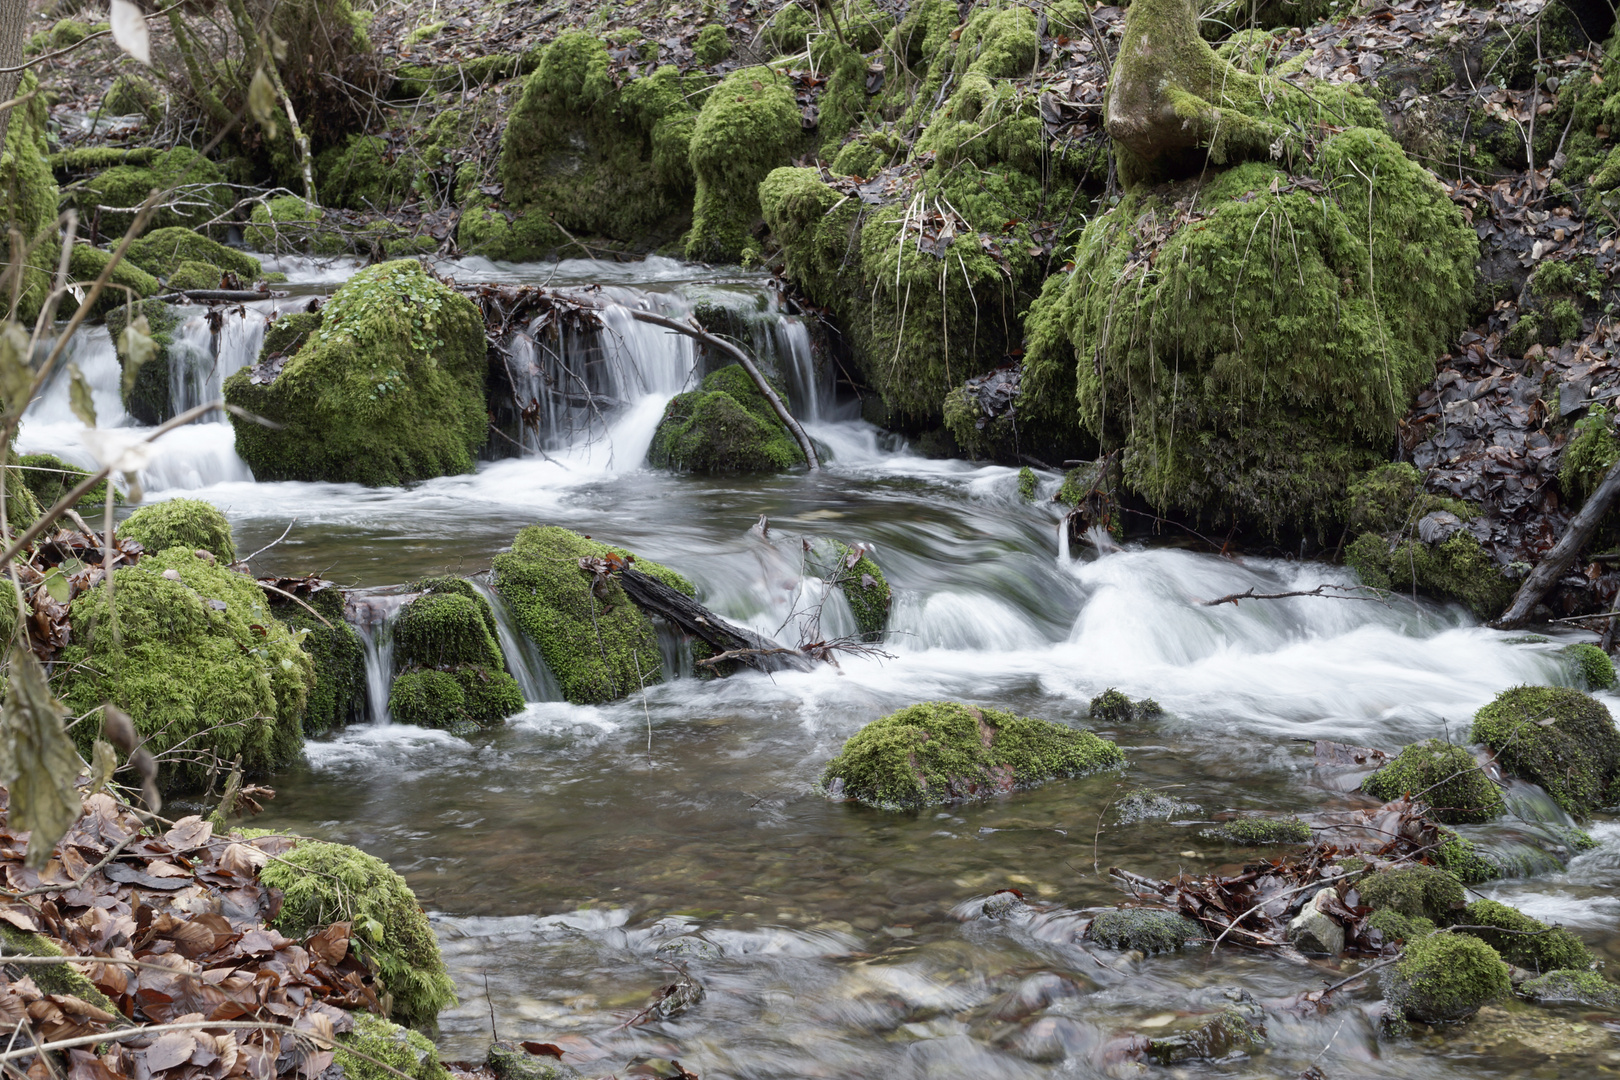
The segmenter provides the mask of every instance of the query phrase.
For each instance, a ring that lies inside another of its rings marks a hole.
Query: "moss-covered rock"
[[[314,738],[364,718],[367,699],[367,683],[364,646],[357,632],[344,618],[345,601],[341,590],[329,584],[310,593],[305,602],[325,619],[324,623],[303,607],[290,601],[278,602],[272,597],[271,613],[292,632],[312,664],[316,681],[309,694],[303,724],[304,735]]]
[[[1464,905],[1464,891],[1458,878],[1444,869],[1432,866],[1416,865],[1381,871],[1361,879],[1356,884],[1363,905],[1378,910],[1391,910],[1409,918],[1423,918],[1436,925],[1449,925],[1457,920],[1457,914]]]
[[[371,1061],[345,1051],[347,1046],[404,1073],[413,1080],[449,1080],[451,1075],[442,1063],[433,1042],[422,1034],[370,1013],[353,1012],[354,1029],[338,1038],[333,1060],[335,1065],[341,1066],[345,1080],[398,1080],[394,1075]]]
[[[1153,908],[1122,908],[1103,912],[1094,918],[1085,931],[1085,936],[1108,948],[1118,950],[1136,950],[1149,955],[1162,952],[1179,951],[1192,942],[1208,936],[1198,924],[1173,911]]]
[[[950,702],[930,702],[910,706],[870,723],[850,739],[823,771],[820,783],[829,793],[882,809],[897,810],[990,797],[1059,778],[1078,776],[1123,764],[1124,756],[1117,746],[1087,731],[1011,713]]]
[[[1473,885],[1503,877],[1503,869],[1497,862],[1481,853],[1474,843],[1451,829],[1442,826],[1438,828],[1439,842],[1433,853],[1435,864],[1454,876],[1464,885]]]
[[[193,292],[218,289],[222,287],[222,268],[209,263],[194,261],[185,261],[176,266],[165,282],[165,289],[172,292]]]
[[[301,839],[289,852],[267,863],[260,872],[261,881],[284,892],[283,904],[273,924],[285,933],[302,937],[336,921],[351,921],[351,944],[377,973],[378,985],[387,998],[389,1016],[404,1025],[434,1031],[439,1012],[457,1003],[455,993],[430,924],[406,881],[383,861],[348,845]]]
[[[711,23],[704,26],[699,32],[693,46],[694,57],[700,65],[707,67],[720,63],[731,55],[732,46],[725,27],[717,23]]]
[[[441,475],[470,472],[487,435],[484,390],[487,362],[482,317],[472,302],[429,276],[417,263],[403,260],[370,267],[354,275],[326,304],[319,327],[273,377],[248,367],[227,379],[226,401],[283,425],[275,430],[232,416],[237,449],[259,480],[351,481],[371,485],[394,485]]]
[[[25,970],[40,991],[46,994],[70,995],[116,1016],[120,1010],[96,986],[93,982],[74,966],[63,964],[59,965],[28,965]],[[0,940],[4,945],[6,954],[41,957],[66,955],[60,947],[44,936],[22,930],[7,923],[0,923]]]
[[[886,632],[893,599],[892,590],[883,572],[864,545],[860,550],[843,543],[819,541],[812,546],[813,565],[828,584],[842,591],[849,606],[862,640],[869,643],[881,642]]]
[[[244,241],[255,250],[280,253],[313,251],[318,254],[335,254],[344,250],[345,244],[340,237],[321,227],[325,214],[321,209],[296,196],[289,195],[273,198],[255,205],[250,215],[250,223],[244,230]]]
[[[1408,796],[1427,805],[1434,819],[1449,824],[1477,823],[1490,820],[1503,812],[1504,802],[1499,789],[1479,767],[1468,749],[1435,739],[1407,745],[1390,763],[1363,780],[1361,790],[1386,802]]]
[[[1610,415],[1602,405],[1593,405],[1575,424],[1560,460],[1559,471],[1559,486],[1570,503],[1577,504],[1589,496],[1620,456],[1620,440],[1615,436]]]
[[[115,78],[102,100],[102,108],[105,113],[120,116],[139,115],[148,119],[154,119],[161,115],[163,107],[163,95],[151,81],[139,75],[125,72]]]
[[[90,308],[93,316],[105,315],[114,309],[155,294],[159,289],[159,280],[127,261],[120,261],[113,269],[100,294]],[[69,281],[82,286],[87,291],[113,261],[111,253],[84,243],[76,243],[71,251],[69,261]],[[71,293],[63,298],[58,313],[66,316],[77,310],[79,302]]]
[[[523,695],[507,669],[499,646],[494,614],[487,601],[463,579],[442,578],[420,583],[427,590],[403,608],[393,626],[394,656],[398,672],[390,692],[389,712],[397,721],[465,733],[497,722],[523,708]]]
[[[1415,591],[1435,598],[1463,603],[1477,618],[1488,619],[1500,614],[1516,593],[1519,584],[1506,576],[1471,532],[1460,528],[1442,540],[1427,543],[1414,534],[1392,539],[1367,531],[1347,545],[1344,555],[1345,564],[1355,570],[1364,585],[1400,593]]]
[[[95,214],[97,206],[116,208],[98,211],[102,235],[115,236],[123,234],[133,222],[135,213],[153,190],[184,192],[185,199],[162,199],[163,207],[153,214],[146,225],[149,230],[174,226],[198,227],[229,209],[235,200],[219,167],[196,151],[182,146],[155,153],[145,164],[121,164],[108,168],[88,180],[73,197],[83,219]]]
[[[685,246],[688,259],[716,262],[751,262],[761,250],[750,234],[761,216],[759,184],[774,168],[787,165],[805,140],[794,87],[788,79],[765,65],[732,72],[708,95],[691,131],[689,155],[695,186],[692,227]]]
[[[56,221],[60,193],[48,160],[47,109],[44,95],[38,93],[38,77],[32,72],[23,73],[16,94],[23,101],[12,108],[0,154],[0,193],[7,219],[29,242],[44,241],[23,272],[23,291],[14,313],[21,321],[32,321],[37,315],[50,287],[48,275],[55,267],[47,249],[53,246],[44,238]]]
[[[1102,693],[1092,698],[1089,704],[1089,714],[1092,719],[1107,724],[1116,725],[1154,718],[1162,715],[1163,709],[1154,699],[1146,698],[1133,702],[1127,695],[1110,686]]]
[[[1585,694],[1568,688],[1520,686],[1503,692],[1476,713],[1471,738],[1490,746],[1505,771],[1541,785],[1566,812],[1581,817],[1608,803],[1610,789],[1620,781],[1620,738],[1607,707]]]
[[[1553,970],[1519,986],[1519,994],[1529,1000],[1547,1004],[1572,1003],[1590,1007],[1612,1010],[1620,1008],[1620,988],[1593,970]]]
[[[706,376],[699,390],[679,394],[670,400],[650,446],[648,460],[655,467],[709,474],[781,471],[805,464],[805,454],[741,366],[733,363]]]
[[[1456,918],[1461,926],[1493,928],[1458,930],[1486,941],[1508,964],[1538,972],[1547,972],[1558,969],[1589,969],[1593,962],[1593,956],[1581,939],[1569,931],[1545,924],[1497,901],[1482,899],[1471,902]]]
[[[1564,647],[1562,651],[1575,667],[1581,681],[1588,690],[1604,690],[1613,688],[1618,680],[1612,658],[1598,646],[1588,643],[1576,643]]]
[[[1227,821],[1211,832],[1214,836],[1232,843],[1245,846],[1271,846],[1289,844],[1302,844],[1311,842],[1312,830],[1308,823],[1297,817],[1276,818],[1250,817]]]
[[[1375,911],[1368,921],[1368,926],[1379,931],[1387,941],[1399,943],[1408,943],[1436,932],[1436,924],[1427,918],[1408,916],[1392,908],[1384,908]]]
[[[173,345],[175,332],[183,322],[179,312],[169,304],[147,300],[127,307],[120,305],[107,312],[105,323],[114,345],[124,377],[121,381],[121,397],[126,411],[140,424],[157,425],[171,418],[174,412],[170,396],[169,373],[169,349]],[[131,361],[122,336],[132,314],[147,319],[149,335],[157,351],[131,373]]]
[[[151,274],[167,279],[183,264],[190,262],[206,263],[237,275],[246,284],[258,279],[261,273],[261,265],[258,259],[213,240],[189,228],[173,226],[150,231],[130,245],[127,256],[130,262]]]
[[[318,189],[326,205],[359,210],[386,210],[410,190],[410,169],[402,162],[393,161],[386,141],[376,135],[354,134],[341,146],[334,146],[318,155],[315,162]]]
[[[83,593],[69,607],[73,642],[62,650],[60,697],[76,713],[93,713],[72,731],[86,760],[102,726],[97,707],[110,700],[132,716],[147,748],[160,759],[159,784],[168,792],[198,788],[212,772],[208,755],[228,764],[239,755],[245,774],[262,775],[292,763],[302,747],[302,721],[315,672],[290,632],[272,617],[262,592],[252,579],[195,554],[190,545],[144,556],[138,564],[115,570],[117,637],[104,588]],[[165,752],[184,744],[184,751],[169,757]]]
[[[87,470],[79,468],[54,455],[46,454],[29,454],[18,458],[18,465],[25,485],[42,508],[49,508],[91,474]],[[80,502],[86,504],[104,506],[108,481],[103,480],[90,488]],[[114,491],[115,503],[123,503],[122,495]]]
[[[1224,1060],[1247,1053],[1266,1041],[1262,1010],[1251,1005],[1247,1008],[1229,1007],[1222,1010],[1190,1029],[1152,1037],[1147,1040],[1146,1057],[1157,1064],[1167,1066],[1182,1062],[1202,1060]]]
[[[201,500],[177,498],[140,507],[118,527],[119,535],[139,542],[150,552],[162,552],[173,547],[208,550],[225,563],[235,562],[236,554],[230,523],[223,513],[211,504]]]
[[[1511,990],[1508,967],[1491,947],[1478,939],[1461,934],[1437,933],[1409,942],[1401,959],[1394,965],[1384,983],[1385,998],[1406,1019],[1429,1023],[1457,1022],[1471,1017],[1483,1006],[1507,996]]]
[[[579,559],[614,554],[622,558],[631,553],[556,527],[535,525],[518,532],[511,550],[494,557],[495,587],[525,634],[535,643],[559,683],[565,699],[576,704],[592,704],[616,699],[663,680],[661,654],[651,620],[628,598],[613,578],[593,586],[593,576],[580,568]],[[636,558],[635,568],[690,596],[696,594],[693,585],[679,574],[651,561]]]

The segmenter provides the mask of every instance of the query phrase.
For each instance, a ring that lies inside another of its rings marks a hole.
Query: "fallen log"
[[[1620,491],[1620,462],[1616,462],[1568,525],[1564,534],[1524,581],[1506,612],[1495,625],[1503,629],[1515,628],[1527,622],[1531,612],[1591,538],[1601,520]]]
[[[212,289],[214,290],[189,290],[168,293],[151,298],[156,301],[169,302],[183,301],[212,303],[217,302],[240,302],[273,299],[276,295],[273,291]]]
[[[784,648],[774,641],[750,630],[733,625],[684,594],[640,571],[627,567],[618,572],[619,582],[627,596],[646,613],[657,616],[705,642],[719,654],[762,671],[792,670],[807,671],[814,667],[813,661],[797,650]]]

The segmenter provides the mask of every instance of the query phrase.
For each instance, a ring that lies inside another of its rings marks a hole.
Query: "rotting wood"
[[[808,671],[814,666],[812,660],[796,650],[782,648],[778,643],[752,631],[733,625],[684,594],[640,571],[628,567],[618,572],[618,579],[626,594],[643,611],[661,618],[709,644],[717,652],[762,671],[791,670]]]
[[[1564,534],[1524,581],[1506,612],[1496,624],[1499,628],[1509,629],[1521,626],[1528,621],[1531,612],[1591,538],[1597,527],[1620,491],[1620,461],[1609,469],[1599,485],[1570,522]]]

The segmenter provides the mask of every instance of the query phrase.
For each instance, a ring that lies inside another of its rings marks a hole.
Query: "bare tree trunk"
[[[21,79],[21,71],[4,69],[20,69],[23,62],[23,50],[25,42],[29,7],[27,0],[0,0],[0,72],[0,101],[9,101],[15,94]],[[0,110],[0,147],[2,147],[9,124],[11,109]]]
[[[1514,628],[1526,622],[1535,606],[1590,539],[1601,520],[1620,491],[1620,462],[1616,462],[1570,523],[1564,534],[1525,580],[1507,611],[1497,623],[1500,628]]]

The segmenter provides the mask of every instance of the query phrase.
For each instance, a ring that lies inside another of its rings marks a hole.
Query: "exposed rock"
[[[1401,960],[1385,971],[1384,994],[1391,1006],[1406,1019],[1428,1023],[1445,1023],[1469,1019],[1483,1006],[1507,996],[1511,989],[1507,965],[1488,944],[1462,934],[1436,933],[1409,943]]]
[[[1287,940],[1302,951],[1309,953],[1323,953],[1336,956],[1343,951],[1345,943],[1345,930],[1339,923],[1320,908],[1319,903],[1325,895],[1337,899],[1337,892],[1331,888],[1325,888],[1316,895],[1287,926]]]
[[[523,708],[523,695],[506,667],[500,647],[494,614],[487,600],[466,580],[458,578],[433,578],[416,584],[424,593],[402,608],[393,625],[395,674],[389,697],[389,711],[396,721],[464,734],[496,723]]]
[[[1173,911],[1150,908],[1123,908],[1101,913],[1093,919],[1086,931],[1086,937],[1108,948],[1119,950],[1136,950],[1149,955],[1159,952],[1179,951],[1192,942],[1206,937],[1204,930],[1197,924]]]
[[[1620,802],[1620,738],[1608,709],[1600,702],[1576,690],[1566,688],[1521,686],[1503,692],[1476,713],[1471,738],[1490,746],[1504,770],[1540,785],[1571,815],[1583,816],[1599,808]]]
[[[1435,820],[1448,824],[1487,822],[1502,813],[1505,807],[1500,790],[1476,763],[1472,754],[1466,748],[1433,739],[1407,746],[1390,762],[1362,782],[1362,790],[1385,802],[1407,796],[1428,805]]]
[[[655,432],[648,455],[650,465],[704,474],[781,471],[805,464],[804,453],[742,367],[733,363],[706,376],[700,389],[672,397]]]

